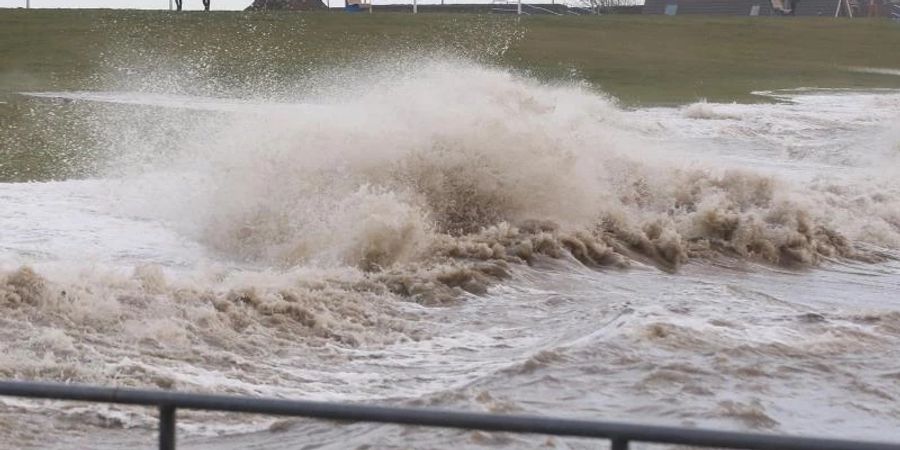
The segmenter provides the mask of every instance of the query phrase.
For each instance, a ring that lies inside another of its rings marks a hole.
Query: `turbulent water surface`
[[[549,85],[496,69],[458,63],[431,63],[360,92],[314,96],[296,101],[231,100],[130,92],[31,92],[39,101],[117,106],[100,132],[109,146],[102,167],[86,179],[0,184],[0,335],[0,376],[210,392],[511,412],[900,441],[900,165],[900,93],[808,90],[762,93],[774,102],[753,105],[695,104],[678,108],[626,109],[583,85]],[[589,447],[579,440],[182,412],[181,443],[202,448],[344,448]],[[156,412],[137,408],[2,399],[0,446],[110,448],[151,445]]]

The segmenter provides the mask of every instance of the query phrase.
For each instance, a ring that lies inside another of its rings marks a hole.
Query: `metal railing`
[[[218,395],[196,394],[167,391],[111,388],[66,384],[12,381],[0,381],[0,395],[32,398],[152,406],[159,408],[159,449],[174,450],[176,441],[176,409],[183,409],[251,413],[359,422],[368,422],[505,432],[526,433],[611,440],[611,450],[628,450],[630,442],[639,442],[739,449],[782,450],[900,450],[900,444],[883,443],[732,432],[596,421],[578,420],[533,416],[455,412],[443,410],[391,407]]]

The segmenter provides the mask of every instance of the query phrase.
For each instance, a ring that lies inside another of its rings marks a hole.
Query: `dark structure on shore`
[[[897,4],[896,0],[645,0],[643,14],[658,14],[675,15],[692,14],[746,16],[789,16],[858,17],[889,17]]]
[[[212,0],[202,0],[203,5],[205,11],[210,11],[211,1]],[[183,5],[183,0],[175,0],[175,4],[177,12],[178,11],[182,11]],[[170,6],[171,8],[171,4],[170,2]]]
[[[280,10],[307,11],[313,10],[326,9],[326,5],[320,0],[255,0],[246,10],[251,11]]]
[[[502,3],[451,3],[449,1],[444,4],[420,4],[416,7],[419,13],[458,13],[481,14],[516,14],[516,6],[514,2]],[[250,11],[283,10],[304,11],[328,9],[323,0],[256,0],[245,10]],[[571,6],[558,3],[522,3],[524,13],[531,15],[580,15],[593,14],[597,12],[587,8]],[[371,6],[375,12],[410,12],[412,8],[412,0],[407,3],[389,4],[382,4]],[[599,14],[641,14],[641,6],[615,6],[601,8]],[[351,0],[331,0],[331,4],[344,6],[348,3],[355,3]]]

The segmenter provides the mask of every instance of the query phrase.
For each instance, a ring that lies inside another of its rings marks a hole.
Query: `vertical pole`
[[[629,442],[627,439],[619,438],[613,438],[611,441],[611,450],[629,450]]]
[[[169,0],[169,11],[172,11],[174,8],[173,4],[173,0]]]
[[[521,1],[523,0],[517,0],[517,14],[520,15],[522,14],[522,5]]]
[[[175,435],[176,431],[175,425],[176,419],[176,410],[174,406],[168,405],[161,405],[159,408],[159,450],[175,450],[175,445],[176,439]]]
[[[30,0],[26,0],[26,9],[30,9]]]
[[[413,0],[413,13],[416,14],[417,14],[417,0]]]

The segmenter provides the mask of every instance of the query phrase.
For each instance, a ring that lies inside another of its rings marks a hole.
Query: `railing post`
[[[629,450],[629,440],[622,438],[612,438],[611,441],[611,450]]]
[[[176,408],[171,405],[161,405],[159,408],[159,450],[175,450],[176,436]]]

